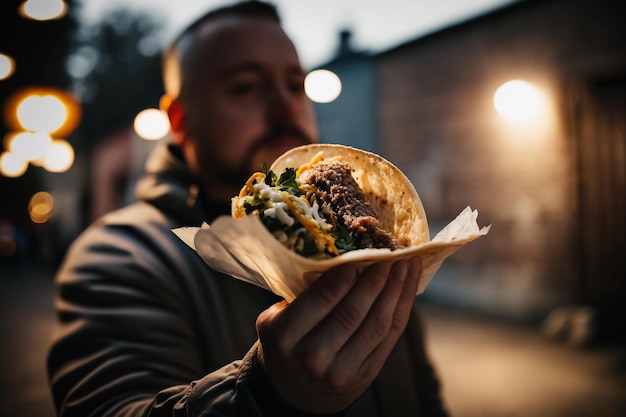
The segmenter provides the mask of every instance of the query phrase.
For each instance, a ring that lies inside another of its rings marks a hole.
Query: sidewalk
[[[580,349],[559,344],[544,337],[538,329],[426,306],[424,311],[429,349],[442,381],[444,398],[453,417],[626,417],[626,352],[623,348],[603,346]]]
[[[443,384],[443,396],[453,417],[626,417],[626,352],[610,347],[602,347],[580,350],[557,344],[545,339],[537,329],[423,305],[424,315],[430,352]],[[22,267],[18,268],[0,265],[0,302],[2,306],[2,319],[0,323],[0,417],[55,417],[45,375],[45,354],[53,320],[52,299],[52,271],[42,268]]]
[[[54,411],[47,383],[45,367],[45,356],[53,322],[52,283],[52,272],[48,268],[16,266],[0,264],[0,304],[2,308],[2,318],[0,324],[0,417],[54,417]]]

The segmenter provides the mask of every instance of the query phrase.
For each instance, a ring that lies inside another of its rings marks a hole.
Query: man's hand
[[[283,302],[274,305],[259,315],[257,325],[260,342],[259,361],[267,377],[279,394],[294,407],[309,413],[328,414],[343,410],[358,398],[376,377],[406,326],[414,300],[421,271],[421,263],[418,257],[411,261],[385,262],[371,265],[359,275],[353,266],[343,265],[326,272],[290,304]]]

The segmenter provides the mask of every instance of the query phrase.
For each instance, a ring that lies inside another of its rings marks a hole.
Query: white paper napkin
[[[367,249],[351,251],[337,257],[321,260],[310,259],[297,254],[283,246],[267,229],[257,216],[250,216],[240,219],[224,216],[217,218],[211,225],[205,224],[200,227],[186,227],[174,229],[175,234],[197,252],[211,268],[271,291],[290,302],[324,271],[343,263],[352,263],[362,268],[377,261],[418,257],[422,260],[422,274],[417,293],[422,294],[445,259],[461,247],[474,240],[488,233],[491,226],[480,228],[477,223],[478,211],[467,207],[461,213],[430,241],[416,246],[392,251],[388,249]]]

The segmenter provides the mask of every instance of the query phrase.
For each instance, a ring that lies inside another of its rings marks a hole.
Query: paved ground
[[[561,345],[545,339],[537,329],[429,306],[424,309],[431,354],[443,382],[443,394],[453,417],[626,417],[626,352],[615,347],[606,346],[583,350]],[[45,376],[45,351],[50,333],[52,318],[52,278],[49,270],[40,268],[12,267],[0,264],[0,304],[3,310],[0,325],[0,417],[54,417]]]
[[[0,324],[0,417],[54,417],[54,412],[45,375],[45,351],[50,334],[52,321],[52,275],[49,270],[37,268],[17,268],[0,264],[0,305],[2,309]]]
[[[425,310],[430,353],[439,371],[443,385],[443,394],[453,417],[626,417],[626,351],[617,347],[601,346],[585,349],[570,347],[548,340],[537,329],[487,318],[480,318],[430,307]]]

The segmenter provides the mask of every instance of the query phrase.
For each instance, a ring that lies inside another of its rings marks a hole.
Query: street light
[[[311,100],[320,103],[329,103],[335,100],[340,95],[342,88],[342,84],[340,78],[334,73],[328,70],[320,69],[311,72],[306,76],[304,84],[305,88],[305,92]]]
[[[538,121],[545,112],[546,108],[545,98],[539,89],[529,82],[521,80],[511,80],[501,85],[496,91],[494,95],[494,105],[499,115],[503,118],[511,122],[518,123],[526,123]]]
[[[73,147],[66,141],[62,139],[58,139],[53,141],[43,158],[43,168],[50,172],[57,173],[68,171],[73,164],[75,156]]]
[[[0,81],[9,78],[13,73],[15,69],[15,64],[13,58],[8,55],[0,53]]]
[[[80,119],[81,113],[80,104],[74,96],[67,91],[51,87],[37,87],[33,86],[18,90],[7,99],[4,105],[4,116],[7,126],[14,131],[21,131],[25,130],[49,134],[54,137],[67,137],[74,131]]]
[[[25,173],[28,167],[28,163],[24,161],[10,152],[4,151],[0,156],[0,174],[6,177],[14,178],[19,177]]]
[[[52,143],[52,139],[48,134],[25,131],[23,132],[9,134],[7,140],[8,148],[12,154],[26,162],[36,161],[44,157]]]
[[[41,191],[34,194],[29,201],[28,210],[30,219],[35,223],[41,224],[47,222],[52,216],[54,209],[54,198],[49,192]]]
[[[61,0],[26,0],[20,7],[19,11],[24,17],[40,21],[58,19],[64,16],[67,11],[67,4]]]
[[[69,135],[76,127],[80,118],[80,104],[69,92],[49,87],[29,87],[18,91],[9,97],[5,102],[4,117],[7,125],[12,131],[5,138],[5,148],[9,150],[3,157],[0,173],[5,176],[12,177],[18,177],[26,171],[29,163],[40,166],[51,172],[64,172],[71,168],[75,157],[73,148],[67,141],[61,138]]]
[[[60,129],[67,119],[67,110],[63,103],[57,96],[49,94],[41,95],[32,94],[28,96],[18,104],[17,111],[17,117],[23,129],[34,132],[49,134]]]
[[[138,136],[147,140],[158,140],[164,137],[170,130],[170,126],[168,118],[164,111],[154,108],[149,108],[138,113],[134,120],[134,129]]]

